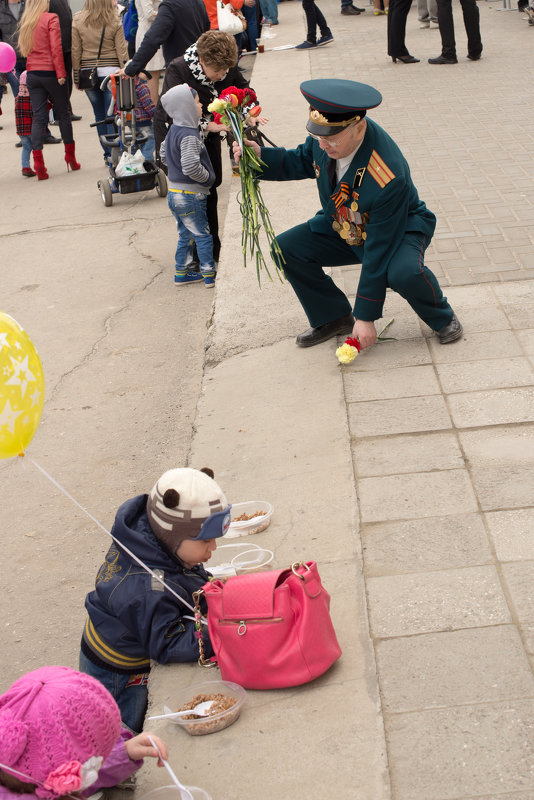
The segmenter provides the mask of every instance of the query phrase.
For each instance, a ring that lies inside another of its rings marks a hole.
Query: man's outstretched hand
[[[371,346],[376,342],[377,338],[376,330],[374,322],[360,320],[356,319],[351,336],[359,340],[362,349],[365,349]]]

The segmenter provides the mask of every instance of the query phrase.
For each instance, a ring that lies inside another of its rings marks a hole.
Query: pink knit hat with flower
[[[53,799],[72,792],[83,790],[96,782],[100,766],[108,757],[121,732],[120,712],[114,699],[102,684],[90,676],[65,667],[53,667],[47,666],[28,673],[16,681],[0,699],[0,768],[25,782],[38,784],[35,794],[39,797]]]

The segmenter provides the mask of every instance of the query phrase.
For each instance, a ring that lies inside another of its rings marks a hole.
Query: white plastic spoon
[[[167,770],[173,781],[179,790],[180,794],[181,800],[194,800],[193,796],[189,789],[182,784],[181,783],[168,763],[163,757],[160,750],[151,736],[149,735],[149,740],[158,753],[160,759]]]
[[[207,716],[214,702],[212,699],[208,701],[204,701],[200,703],[192,709],[168,713],[161,715],[152,716],[148,717],[149,720],[181,717],[191,715],[199,716],[200,717]]]

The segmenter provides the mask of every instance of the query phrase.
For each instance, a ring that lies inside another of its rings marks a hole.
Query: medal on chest
[[[341,182],[338,190],[331,197],[334,203],[336,210],[333,216],[332,228],[351,246],[361,246],[367,237],[365,227],[369,219],[369,212],[359,213],[359,194],[356,190],[360,185],[365,172],[365,168],[361,168],[356,171],[351,189],[347,182]]]

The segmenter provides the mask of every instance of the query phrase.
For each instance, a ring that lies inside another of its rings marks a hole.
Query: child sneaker
[[[213,288],[215,284],[215,274],[211,274],[213,275],[205,275],[204,278],[204,283],[205,287],[209,288]]]
[[[177,285],[186,285],[200,282],[204,279],[201,273],[190,270],[184,273],[176,272],[174,278],[174,283]]]

